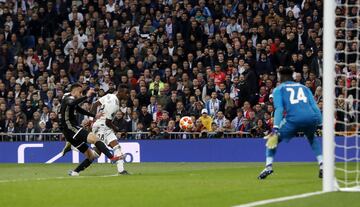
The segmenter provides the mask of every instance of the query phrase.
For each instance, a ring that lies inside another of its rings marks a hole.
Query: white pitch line
[[[326,192],[322,191],[318,191],[316,192],[307,193],[296,195],[290,196],[277,198],[265,200],[253,202],[245,204],[234,206],[232,207],[251,207],[268,204],[273,203],[281,202],[284,201],[296,199],[310,197],[316,195],[324,194]]]
[[[43,178],[27,179],[20,179],[0,180],[0,184],[3,183],[19,182],[36,181],[50,180],[65,179],[74,179],[83,178],[100,177],[105,177],[103,178],[109,177],[113,177],[118,176],[117,174],[114,174],[110,175],[101,175],[95,176],[97,175],[91,176],[76,176],[52,177]]]

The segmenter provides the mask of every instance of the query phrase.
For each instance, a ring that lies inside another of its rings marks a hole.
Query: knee
[[[86,158],[90,160],[91,161],[92,161],[98,158],[99,156],[95,151],[89,148],[87,152],[85,154]]]
[[[89,133],[88,138],[87,136],[87,141],[92,144],[94,144],[98,141],[100,140],[97,138],[97,136],[93,133]]]

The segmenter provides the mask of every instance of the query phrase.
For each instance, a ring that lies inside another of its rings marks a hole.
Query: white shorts
[[[99,120],[95,122],[94,123],[92,127],[92,132],[103,142],[107,145],[109,145],[112,141],[117,140],[117,138],[113,130],[106,126],[105,122],[100,120]]]

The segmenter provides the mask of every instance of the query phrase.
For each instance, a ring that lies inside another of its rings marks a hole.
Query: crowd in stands
[[[167,138],[166,133],[179,132],[179,119],[184,116],[192,116],[196,125],[191,131],[200,133],[213,132],[220,137],[225,132],[243,133],[251,137],[262,137],[271,130],[274,112],[271,93],[277,83],[277,70],[281,67],[293,68],[295,81],[307,85],[312,91],[321,110],[322,106],[322,74],[323,0],[114,0],[84,0],[80,1],[60,0],[53,1],[35,0],[20,1],[0,0],[0,131],[30,133],[59,132],[57,114],[62,97],[72,83],[80,82],[85,87],[95,87],[97,94],[93,101],[107,93],[119,90],[124,93],[114,123],[122,130],[118,137],[135,138]],[[343,81],[337,90],[337,96],[345,95],[344,88],[358,82],[339,77],[338,82]],[[344,73],[358,72],[356,68],[338,65],[337,72]],[[150,132],[150,136],[145,135],[127,136],[125,132]],[[337,44],[339,52],[348,49],[346,44]],[[82,104],[83,109],[89,110],[92,102]],[[336,55],[340,62],[346,56],[342,53]],[[79,123],[87,118],[79,114]],[[355,41],[352,50],[359,47]],[[353,27],[359,26],[354,19]]]

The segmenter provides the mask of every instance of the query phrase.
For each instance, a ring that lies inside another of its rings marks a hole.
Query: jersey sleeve
[[[306,91],[310,106],[316,114],[318,118],[319,122],[318,124],[321,125],[323,120],[322,119],[322,114],[316,102],[312,93],[309,88],[306,87]]]
[[[86,100],[87,98],[86,96],[76,99],[74,97],[70,96],[68,97],[67,98],[67,104],[71,106],[74,106],[79,104]]]
[[[106,100],[106,96],[104,96],[98,99],[98,100],[101,104],[105,104]]]
[[[92,117],[95,117],[95,114],[92,114],[92,113],[85,110],[79,106],[76,106],[76,109],[80,114]]]
[[[273,92],[274,106],[275,110],[274,117],[274,128],[279,128],[280,126],[280,124],[283,118],[283,114],[284,108],[282,97],[283,99],[281,92],[281,88],[276,88]]]

